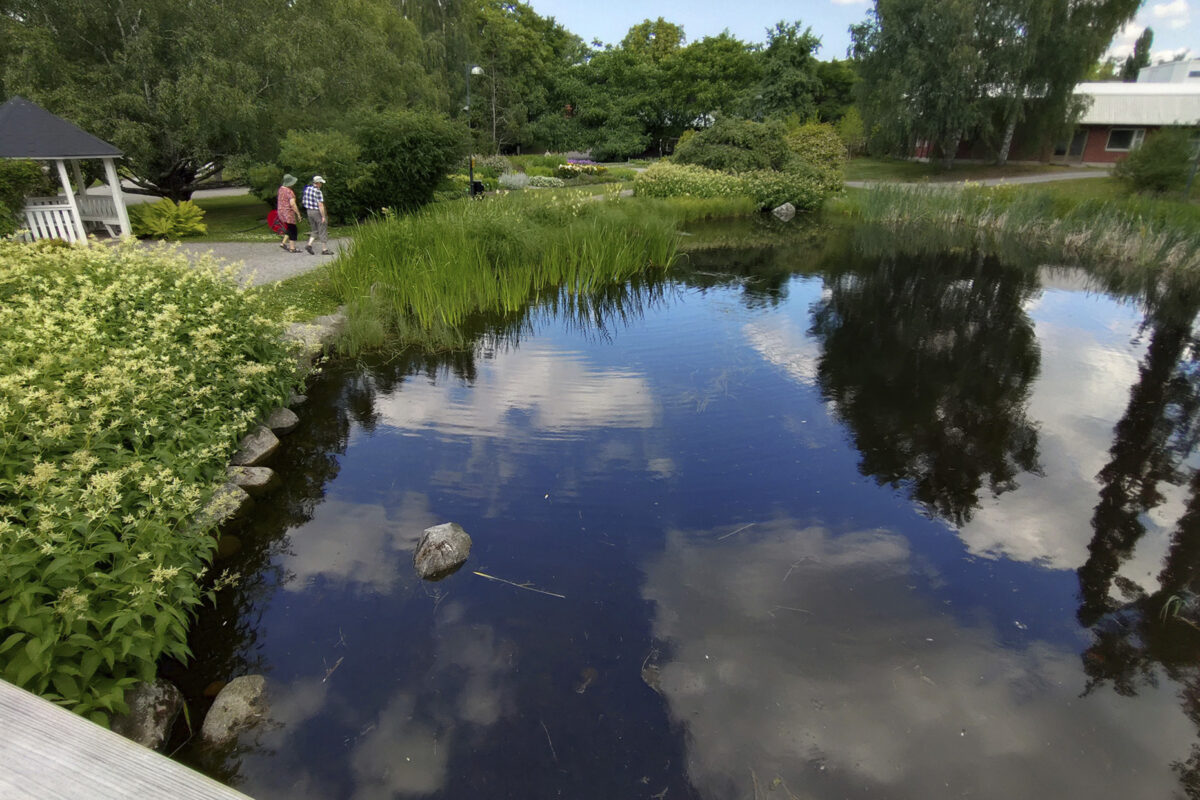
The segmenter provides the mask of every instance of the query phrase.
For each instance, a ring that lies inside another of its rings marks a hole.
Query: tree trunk
[[[943,170],[947,170],[951,169],[956,156],[959,143],[961,139],[961,130],[956,130],[944,139],[942,143],[942,151],[941,166]]]
[[[1017,122],[1016,113],[1011,113],[1006,124],[1005,131],[996,160],[997,165],[1003,166],[1007,162]]]

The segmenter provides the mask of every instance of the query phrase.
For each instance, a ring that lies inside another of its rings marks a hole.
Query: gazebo
[[[124,155],[118,149],[29,101],[15,95],[0,107],[0,158],[25,159],[55,163],[64,194],[53,197],[26,197],[23,211],[31,239],[55,238],[87,245],[87,224],[102,226],[113,236],[132,234],[114,160]],[[89,194],[79,165],[82,160],[101,159],[111,194]],[[70,162],[75,184],[73,190],[66,163]]]

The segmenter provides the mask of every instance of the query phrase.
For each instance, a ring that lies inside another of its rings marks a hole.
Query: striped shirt
[[[303,205],[306,209],[313,210],[318,209],[323,200],[323,192],[314,184],[308,184],[303,191],[302,200]]]

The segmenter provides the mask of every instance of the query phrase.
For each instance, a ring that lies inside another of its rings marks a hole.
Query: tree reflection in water
[[[1109,463],[1097,475],[1102,487],[1092,520],[1094,533],[1087,562],[1078,570],[1080,585],[1079,622],[1092,630],[1093,642],[1083,654],[1083,666],[1088,678],[1087,695],[1110,683],[1115,693],[1132,697],[1142,688],[1156,686],[1160,673],[1177,684],[1183,712],[1200,728],[1200,506],[1200,472],[1185,462],[1195,452],[1200,425],[1200,351],[1192,328],[1200,299],[1184,288],[1176,287],[1149,301],[1146,323],[1150,341],[1125,413],[1116,425]],[[1147,588],[1117,574],[1146,532],[1146,516],[1164,502],[1163,484],[1189,486],[1189,500],[1175,527],[1156,587]],[[1174,764],[1188,797],[1200,798],[1200,742],[1186,761]],[[1112,598],[1114,587],[1121,600]]]
[[[1039,370],[1040,358],[1033,327],[1022,306],[1038,289],[1035,272],[1006,266],[990,257],[957,253],[921,256],[892,254],[860,261],[827,276],[827,296],[814,306],[811,333],[824,344],[819,366],[819,386],[851,433],[861,457],[860,471],[881,483],[906,488],[914,500],[957,526],[969,521],[985,487],[996,495],[1015,487],[1018,473],[1038,469],[1037,430],[1025,415],[1030,387]]]

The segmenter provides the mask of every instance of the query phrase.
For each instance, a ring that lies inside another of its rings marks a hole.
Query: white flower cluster
[[[237,287],[230,271],[209,262],[194,266],[173,250],[146,251],[136,244],[82,249],[0,241],[0,535],[0,610],[0,676],[85,713],[119,708],[121,686],[152,673],[160,654],[186,656],[186,612],[204,596],[198,582],[215,541],[192,523],[197,511],[223,480],[224,467],[240,436],[295,385],[295,363],[280,338],[281,325],[266,317],[257,293]]]

